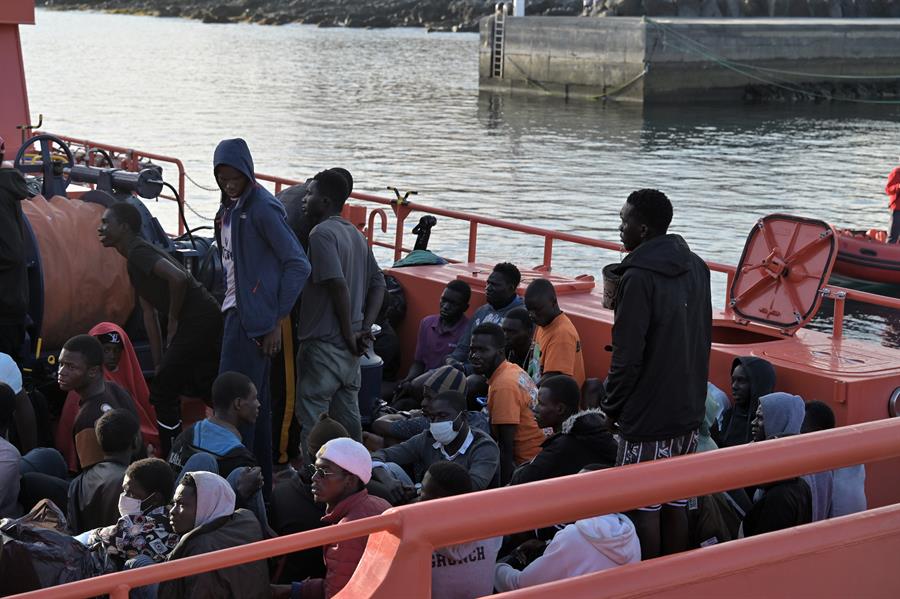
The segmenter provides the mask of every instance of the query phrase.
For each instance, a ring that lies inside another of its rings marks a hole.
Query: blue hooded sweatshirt
[[[220,141],[214,153],[214,171],[223,165],[235,168],[250,180],[230,218],[234,265],[235,293],[236,305],[242,326],[250,337],[258,337],[273,331],[280,320],[290,313],[310,273],[310,264],[295,235],[287,224],[284,206],[268,191],[258,184],[255,178],[252,157],[245,140],[239,138]],[[221,249],[222,218],[231,201],[223,192],[221,206],[215,218],[215,232],[218,245]]]

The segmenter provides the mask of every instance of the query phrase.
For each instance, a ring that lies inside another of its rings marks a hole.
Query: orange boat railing
[[[542,264],[538,269],[551,270],[554,245],[556,241],[613,251],[623,251],[622,246],[617,243],[468,213],[387,198],[369,194],[355,192],[350,196],[355,199],[390,208],[396,219],[393,243],[375,239],[375,218],[380,216],[381,232],[387,232],[387,215],[383,207],[369,210],[366,231],[370,245],[394,250],[394,260],[398,260],[412,249],[403,246],[405,221],[412,212],[417,212],[450,218],[469,223],[467,262],[476,262],[479,225],[507,230],[543,238],[544,251]],[[141,158],[175,165],[178,173],[178,191],[182,210],[186,201],[185,178],[185,169],[181,160],[170,156],[68,136],[53,134],[65,141],[84,148],[86,152],[92,149],[102,149],[125,157],[123,168],[127,170],[138,170]],[[847,300],[900,310],[900,299],[883,296],[837,286],[829,286],[822,291],[825,298],[833,300],[832,337],[838,338],[842,337],[845,304]],[[299,180],[258,173],[256,179],[274,184],[275,193],[280,192],[284,187],[299,184]],[[706,261],[712,271],[725,274],[727,278],[725,289],[730,289],[736,270],[734,266],[711,261]],[[178,229],[179,236],[184,233],[183,222],[179,218]],[[724,312],[729,313],[730,309],[726,300]],[[166,199],[176,199],[169,196],[162,195]]]
[[[711,493],[816,472],[900,456],[900,420],[889,419],[732,448],[477,493],[391,509],[383,515],[139,569],[112,574],[57,587],[48,592],[56,599],[78,599],[108,594],[114,599],[127,599],[129,589],[363,536],[370,535],[366,552],[350,583],[337,597],[370,598],[430,597],[432,551],[436,548],[571,521],[600,514],[622,512],[640,506]],[[704,564],[718,567],[719,576],[744,567],[748,561],[734,561],[745,547],[751,557],[774,546],[764,536],[701,549]],[[867,512],[832,521],[822,522],[771,536],[779,542],[779,552],[789,551],[793,543],[815,546],[817,536],[802,531],[826,530],[848,519],[866,519]],[[595,596],[581,578],[551,584],[556,591],[570,588],[583,592],[563,596]],[[641,567],[674,559],[687,559],[693,552],[641,563]],[[19,595],[22,599],[48,596],[47,589]],[[809,592],[815,592],[816,578],[803,579]],[[821,543],[833,542],[833,536],[824,535]],[[472,514],[490,514],[490,518],[475,518]],[[528,595],[537,596],[539,587]]]
[[[375,225],[375,216],[380,216],[382,233],[387,231],[387,216],[383,208],[370,210],[367,225],[367,235],[371,245],[394,250],[395,261],[411,250],[403,245],[405,221],[412,212],[441,216],[469,223],[467,262],[476,262],[479,225],[497,228],[540,237],[544,245],[543,261],[538,270],[551,270],[554,241],[567,242],[590,247],[620,252],[624,250],[621,244],[558,231],[442,208],[354,192],[352,198],[390,208],[396,219],[393,243],[374,239]],[[900,299],[865,292],[837,286],[830,285],[822,290],[823,297],[833,301],[832,337],[842,338],[845,303],[848,300],[900,310]],[[725,274],[727,278],[725,289],[730,289],[736,270],[735,266],[706,260],[711,271]],[[286,186],[298,184],[297,180],[257,173],[257,179],[273,183],[276,194]],[[730,308],[726,297],[725,312],[730,314]]]

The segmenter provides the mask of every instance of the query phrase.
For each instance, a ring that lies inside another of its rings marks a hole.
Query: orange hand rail
[[[503,599],[542,599],[550,596],[573,597],[612,597],[617,598],[656,597],[663,588],[673,597],[704,597],[707,593],[692,591],[690,586],[698,583],[730,588],[729,597],[754,596],[808,597],[817,596],[855,596],[859,597],[896,596],[897,590],[895,580],[875,577],[863,581],[857,577],[866,575],[857,571],[859,557],[851,551],[857,546],[872,547],[875,542],[886,537],[897,538],[900,521],[900,505],[893,505],[797,528],[784,530],[709,547],[569,579],[500,594]],[[772,584],[781,585],[777,587],[761,583],[761,569],[774,563],[790,564],[801,556],[809,556],[821,567],[822,555],[825,551],[840,553],[841,561],[837,576],[848,580],[852,589],[846,593],[832,588],[825,593],[814,591],[825,588],[820,581],[824,576],[820,569],[816,580],[796,573],[791,579],[768,577]],[[722,577],[736,572],[750,574],[756,584],[740,592],[737,581],[722,582]],[[874,563],[887,577],[893,574],[893,553],[885,553],[876,547],[872,549],[884,564]]]
[[[621,252],[625,250],[620,244],[569,233],[559,232],[523,224],[410,202],[399,203],[395,200],[364,193],[354,192],[350,196],[355,199],[391,207],[397,218],[394,244],[374,239],[374,232],[369,232],[368,236],[371,245],[394,250],[395,261],[411,249],[403,246],[403,225],[409,213],[416,211],[462,221],[470,223],[469,232],[467,262],[475,262],[477,253],[477,233],[479,224],[544,238],[544,259],[541,269],[551,271],[553,242],[557,240],[595,248]],[[838,339],[843,334],[844,300],[848,299],[889,308],[900,309],[900,299],[877,295],[830,285],[825,297],[834,300],[833,336]],[[62,135],[56,135],[64,140],[87,148],[99,148],[127,155],[129,159],[129,166],[135,169],[141,157],[173,164],[178,168],[178,188],[182,204],[186,201],[185,180],[185,171],[182,161],[174,157]],[[301,180],[256,173],[257,180],[273,183],[276,194],[285,186],[300,184]],[[726,274],[726,290],[730,289],[735,273],[736,267],[712,261],[705,261],[712,271]],[[183,225],[179,218],[178,232],[184,234]],[[731,311],[726,297],[725,312]]]
[[[113,599],[125,599],[129,588],[235,565],[370,534],[365,555],[350,583],[337,597],[430,597],[431,552],[435,548],[487,538],[602,514],[625,511],[639,506],[710,493],[842,467],[900,456],[900,420],[889,419],[694,455],[612,469],[395,508],[380,516],[175,561],[167,564],[107,575],[53,588],[53,599],[77,599],[110,593]],[[44,597],[44,590],[19,595],[23,598]],[[489,519],[472,519],[472,513],[491,514]]]

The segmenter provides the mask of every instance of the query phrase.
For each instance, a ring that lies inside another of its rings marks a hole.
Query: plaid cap
[[[466,377],[464,373],[457,369],[451,366],[445,365],[433,370],[424,383],[424,387],[428,388],[436,395],[448,391],[457,392],[466,395]]]

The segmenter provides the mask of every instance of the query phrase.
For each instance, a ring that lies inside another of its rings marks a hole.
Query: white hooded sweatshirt
[[[623,514],[610,514],[577,521],[556,534],[541,557],[520,572],[504,562],[496,565],[494,584],[497,591],[504,592],[588,574],[641,560],[640,544],[633,523]]]

